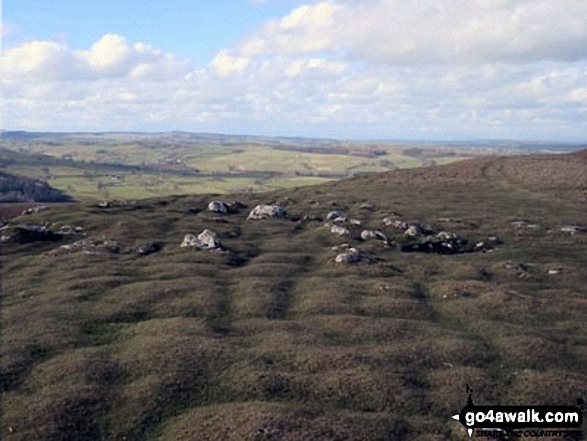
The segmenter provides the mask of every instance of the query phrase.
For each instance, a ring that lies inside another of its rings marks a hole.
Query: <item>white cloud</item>
[[[435,137],[584,139],[587,134],[587,48],[587,3],[569,0],[550,1],[536,0],[413,0],[335,0],[310,3],[277,20],[271,20],[239,44],[219,51],[207,65],[199,68],[145,43],[131,43],[121,36],[108,33],[88,48],[74,49],[55,41],[33,41],[9,49],[0,55],[0,80],[4,88],[5,128],[37,128],[59,130],[193,130],[321,136],[381,138]]]
[[[467,64],[494,62],[526,62],[539,60],[570,61],[587,57],[587,2],[576,0],[496,0],[439,1],[421,0],[371,0],[363,1],[339,0],[328,2],[320,2],[299,7],[280,20],[271,22],[258,33],[242,44],[241,50],[249,56],[272,53],[309,53],[319,51],[342,51],[354,58],[392,64],[416,65],[425,63],[440,64],[452,63]]]
[[[107,33],[88,50],[73,50],[64,44],[52,41],[31,41],[0,53],[0,75],[7,79],[22,79],[42,81],[53,80],[88,80],[109,77],[119,78],[130,77],[146,77],[163,80],[187,74],[190,64],[185,60],[180,60],[172,54],[165,54],[151,46],[140,43],[129,45],[123,37]]]
[[[239,74],[243,73],[249,64],[250,60],[244,57],[235,57],[230,55],[229,51],[225,49],[220,51],[211,62],[211,65],[218,75],[223,75]]]

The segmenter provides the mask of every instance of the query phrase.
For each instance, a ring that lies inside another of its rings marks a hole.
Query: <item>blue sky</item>
[[[410,0],[305,0],[141,1],[3,0],[3,50],[0,55],[1,129],[72,131],[138,130],[143,131],[181,130],[268,135],[307,136],[365,139],[426,139],[437,140],[500,139],[587,142],[587,2],[572,0]]]
[[[246,34],[253,31],[267,21],[284,15],[303,2],[294,0],[284,1],[268,1],[257,4],[250,0],[175,0],[171,1],[153,0],[62,0],[54,1],[32,0],[4,0],[4,21],[15,27],[14,33],[5,38],[5,46],[10,47],[31,40],[65,39],[72,47],[79,48],[89,47],[103,35],[111,33],[125,36],[128,40],[147,42],[165,51],[189,58],[197,65],[206,65],[220,49],[237,43]]]

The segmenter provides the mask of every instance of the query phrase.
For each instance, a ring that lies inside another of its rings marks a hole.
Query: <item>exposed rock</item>
[[[225,214],[228,213],[229,209],[229,205],[221,201],[211,201],[208,205],[208,210],[212,211],[216,213],[221,213]]]
[[[386,235],[381,232],[377,230],[363,230],[361,234],[361,239],[366,240],[364,241],[371,239],[377,239],[385,241],[389,241]]]
[[[404,232],[406,236],[416,237],[422,235],[426,236],[434,234],[435,232],[434,228],[429,225],[418,222],[410,221],[406,221],[398,219],[394,216],[390,216],[383,219],[383,223],[387,226],[392,226]]]
[[[367,202],[360,204],[359,208],[365,210],[373,210],[375,209],[375,205],[370,203],[365,203]]]
[[[52,250],[47,254],[51,256],[67,253],[80,252],[86,254],[107,254],[105,253],[115,254],[119,253],[120,249],[117,241],[111,240],[94,240],[87,238],[68,244],[67,244]]]
[[[256,206],[250,213],[247,220],[255,220],[271,218],[281,218],[285,217],[287,213],[285,208],[279,205],[268,205],[262,204]]]
[[[44,226],[34,225],[21,225],[14,228],[14,232],[10,235],[10,239],[18,243],[29,243],[39,241],[59,241],[63,236],[62,234],[51,231]]]
[[[340,254],[336,256],[335,261],[338,263],[354,263],[358,262],[362,259],[361,258],[360,254],[356,252],[357,251],[353,248],[347,252],[343,253]]]
[[[59,234],[65,235],[69,235],[78,234],[82,232],[83,232],[83,228],[78,226],[74,227],[73,227],[69,225],[65,225],[60,227],[59,228]]]
[[[198,244],[198,240],[196,236],[192,234],[186,234],[182,243],[179,247],[197,246]]]
[[[367,262],[371,262],[374,260],[362,251],[355,248],[350,248],[345,252],[337,255],[334,262],[341,263],[350,263]]]
[[[28,215],[38,213],[44,211],[45,211],[49,208],[47,206],[43,205],[39,206],[37,206],[26,208],[28,209],[23,210],[22,215]]]
[[[577,234],[578,233],[583,233],[587,232],[587,227],[580,226],[576,225],[571,225],[573,226],[565,226],[561,227],[560,231],[566,233],[573,235]]]
[[[382,221],[386,226],[388,226],[392,225],[393,222],[399,220],[397,219],[401,216],[400,213],[395,212],[391,212],[389,216],[385,217]]]
[[[361,225],[361,221],[358,220],[350,217],[345,212],[341,211],[331,211],[327,216],[327,220],[331,220],[336,223],[349,223],[355,225]]]
[[[387,226],[392,226],[394,227],[405,231],[409,226],[410,225],[406,222],[392,217],[385,217],[382,222]]]
[[[440,241],[455,241],[461,239],[459,235],[457,234],[451,233],[444,231],[442,231],[436,235],[436,239]]]
[[[532,230],[536,231],[542,229],[541,225],[535,223],[531,223],[526,221],[514,221],[510,223],[517,231]]]
[[[406,236],[415,237],[420,236],[422,233],[420,229],[415,225],[412,225],[408,227],[404,233]]]
[[[183,247],[193,246],[201,249],[210,250],[221,249],[221,243],[216,233],[206,228],[202,233],[200,233],[197,237],[191,234],[186,234],[183,241],[180,246]]]
[[[350,231],[346,228],[337,225],[333,225],[331,228],[331,233],[340,235],[341,236],[348,236],[350,235]]]
[[[462,238],[459,235],[443,232],[433,237],[428,236],[424,240],[414,244],[409,244],[402,246],[402,251],[407,252],[418,252],[444,254],[455,254],[486,250],[485,246],[479,248],[469,246],[467,240]]]
[[[454,223],[463,223],[463,220],[459,218],[456,218],[444,217],[438,219],[439,222]]]
[[[217,234],[209,229],[206,229],[197,237],[201,244],[200,247],[204,249],[213,249],[220,248],[221,244]]]
[[[338,218],[348,218],[347,214],[343,211],[330,211],[327,216],[327,220],[334,220]]]
[[[350,244],[344,243],[343,244],[335,246],[334,246],[330,249],[333,251],[338,251],[347,250],[351,248],[352,248]]]
[[[154,242],[154,243],[145,244],[138,247],[131,251],[134,253],[140,256],[146,256],[157,252],[161,250],[162,249],[162,245],[158,242]]]

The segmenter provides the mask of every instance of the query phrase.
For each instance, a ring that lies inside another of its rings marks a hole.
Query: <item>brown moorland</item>
[[[468,439],[461,425],[449,418],[466,404],[466,384],[473,389],[476,404],[574,404],[577,398],[587,398],[587,272],[587,232],[560,228],[586,225],[587,151],[569,154],[477,159],[443,166],[389,172],[319,185],[260,194],[179,196],[110,204],[107,208],[86,204],[59,206],[11,221],[44,224],[55,231],[66,225],[84,229],[57,242],[1,243],[2,285],[2,440],[391,440],[395,439],[452,440]],[[386,218],[426,223],[438,231],[456,232],[474,244],[499,237],[481,251],[457,254],[402,252],[401,246],[411,243],[402,231],[381,221]],[[343,210],[362,225],[347,225],[352,236],[333,235],[322,221],[302,220],[311,214],[325,218],[330,210]],[[216,232],[228,253],[180,247],[185,234],[198,234],[207,228]],[[84,238],[117,241],[120,252],[50,252],[56,248]],[[245,220],[250,210],[259,203],[280,203],[289,211],[286,219]],[[371,256],[367,262],[337,263],[335,247],[347,242]],[[206,210],[209,201],[237,199],[248,207],[232,214],[217,214]],[[381,230],[394,244],[359,239],[362,229]],[[157,241],[159,250],[145,256],[125,251]]]

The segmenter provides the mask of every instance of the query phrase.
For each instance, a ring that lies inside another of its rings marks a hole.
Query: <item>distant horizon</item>
[[[172,130],[158,131],[130,131],[122,130],[102,131],[98,130],[78,131],[60,131],[44,130],[40,131],[11,129],[0,129],[0,134],[9,133],[21,133],[42,135],[46,134],[51,135],[114,135],[118,134],[123,135],[161,135],[179,133],[194,135],[211,136],[223,136],[259,138],[270,139],[297,139],[321,141],[380,143],[424,143],[441,144],[489,143],[493,144],[504,143],[513,143],[527,145],[540,145],[547,144],[577,146],[587,146],[587,139],[584,141],[569,141],[551,140],[501,138],[487,139],[478,138],[464,139],[403,139],[383,138],[379,139],[359,138],[351,138],[321,137],[297,135],[271,135],[247,133],[237,133],[202,131]]]

